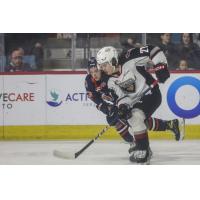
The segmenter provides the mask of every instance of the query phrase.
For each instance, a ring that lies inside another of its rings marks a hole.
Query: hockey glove
[[[167,65],[166,63],[158,63],[158,64],[154,66],[155,73],[157,78],[160,83],[164,83],[170,76],[170,74],[168,70]]]
[[[120,104],[122,105],[119,105],[118,111],[118,115],[120,119],[122,119],[126,120],[132,117],[131,110],[129,106],[130,105],[124,104]]]
[[[118,108],[115,106],[109,106],[109,113],[106,118],[108,123],[110,126],[114,126],[117,122],[119,118],[118,115]]]
[[[99,110],[104,113],[104,114],[109,115],[109,111],[110,113],[108,106],[108,104],[104,103],[102,103],[96,106],[98,110]]]
[[[104,101],[108,101],[113,102],[113,100],[112,96],[108,95],[107,95],[103,93],[101,96],[101,97]]]

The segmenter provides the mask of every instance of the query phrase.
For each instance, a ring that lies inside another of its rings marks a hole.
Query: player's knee
[[[115,123],[115,127],[117,131],[120,135],[124,133],[122,132],[125,131],[128,127],[128,125],[124,122],[122,120],[118,120],[116,124]]]
[[[145,122],[145,117],[146,119],[144,112],[142,110],[138,109],[133,109],[132,112],[132,116],[128,121],[131,127],[130,127],[129,131],[134,134],[134,135],[139,134],[145,130],[147,129]]]

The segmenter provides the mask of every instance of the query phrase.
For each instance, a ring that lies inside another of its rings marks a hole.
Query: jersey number
[[[143,53],[148,53],[149,51],[148,46],[144,46],[146,47],[141,47],[140,50],[141,55]]]

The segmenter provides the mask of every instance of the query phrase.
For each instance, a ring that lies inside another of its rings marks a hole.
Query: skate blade
[[[145,161],[147,162],[140,163],[134,162],[130,162],[136,165],[150,165],[150,161]]]
[[[56,150],[54,150],[53,153],[54,156],[57,157],[64,159],[75,159],[75,154],[71,152],[67,152]]]
[[[136,161],[131,160],[129,159],[130,162],[137,165],[150,165],[150,162],[151,158],[150,158],[145,162],[139,163]]]
[[[137,164],[144,165],[150,165],[150,160],[146,161],[148,162],[140,163]]]

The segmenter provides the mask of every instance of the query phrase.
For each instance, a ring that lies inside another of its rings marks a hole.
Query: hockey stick
[[[156,80],[148,87],[150,88],[148,88],[144,91],[140,97],[140,98],[144,97],[144,95],[152,89],[157,85],[158,85],[159,81],[157,80]]]
[[[75,153],[69,153],[56,150],[55,149],[53,153],[54,155],[54,156],[67,159],[75,159],[81,154],[92,144],[101,136],[112,126],[106,126],[106,127],[102,129],[102,131],[98,133],[96,137],[91,140],[81,149]]]
[[[91,140],[81,149],[75,153],[66,152],[57,150],[54,150],[53,153],[54,156],[66,159],[75,159],[81,154],[92,144],[101,136],[112,126],[106,126],[95,138]],[[158,84],[158,80],[154,81],[152,85],[148,86],[150,87],[148,88],[139,96],[138,100],[139,100],[148,92]]]

